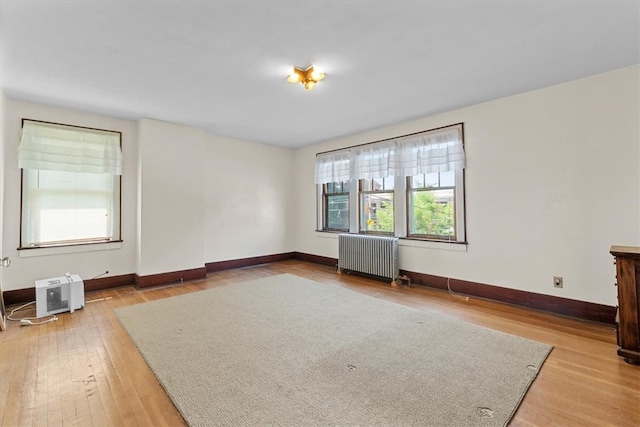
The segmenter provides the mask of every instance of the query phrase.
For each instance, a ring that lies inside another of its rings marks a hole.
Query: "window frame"
[[[438,172],[438,186],[427,186],[426,181],[426,174],[423,174],[425,184],[421,187],[413,187],[413,181],[414,177],[410,176],[406,177],[406,201],[405,205],[406,221],[406,238],[413,239],[435,241],[444,241],[454,243],[461,243],[459,237],[466,235],[464,228],[460,223],[460,213],[459,205],[462,209],[462,213],[464,213],[464,197],[459,197],[464,195],[464,174],[459,174],[458,171],[453,171],[454,175],[454,185],[440,185],[442,172]],[[412,210],[411,209],[411,192],[422,192],[437,191],[439,190],[453,190],[453,196],[454,204],[453,209],[454,231],[453,236],[429,234],[410,233]],[[465,224],[464,217],[461,221]],[[460,179],[463,182],[459,183]]]
[[[112,238],[99,240],[95,239],[61,241],[42,244],[25,246],[23,240],[24,213],[25,169],[20,168],[20,196],[19,247],[16,249],[20,251],[29,250],[34,250],[51,248],[79,247],[84,246],[107,245],[122,242],[122,175],[118,176],[117,183],[114,188],[118,193],[114,200],[117,200],[117,206],[114,212],[117,211],[118,221],[117,231]],[[113,133],[118,135],[120,147],[122,151],[122,132],[111,130],[84,126],[72,125],[62,123],[22,118],[21,125],[22,130],[26,121],[64,126],[77,129],[82,129]]]
[[[395,236],[397,231],[395,215],[396,217],[396,194],[395,177],[387,177],[385,178],[376,178],[362,179],[358,180],[358,234],[384,235],[385,236]],[[391,232],[363,230],[363,221],[364,215],[363,208],[364,196],[370,194],[391,194],[393,202],[393,217],[392,226],[393,230]],[[381,179],[383,183],[382,190],[373,190],[373,184],[375,179]],[[394,180],[394,189],[386,189],[386,180],[391,178]],[[372,190],[363,190],[365,181],[370,181]]]
[[[351,216],[351,200],[350,193],[351,187],[349,181],[339,181],[342,191],[340,192],[328,192],[328,188],[329,184],[333,184],[335,188],[336,182],[321,184],[321,198],[322,224],[321,228],[323,231],[336,232],[350,232]],[[347,228],[332,228],[328,227],[328,211],[329,207],[328,198],[332,196],[347,196],[348,205],[347,224]],[[344,192],[345,187],[348,191]]]

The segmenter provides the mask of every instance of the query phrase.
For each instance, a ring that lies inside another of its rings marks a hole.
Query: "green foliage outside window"
[[[417,235],[454,237],[455,233],[455,217],[453,197],[453,190],[439,190],[440,200],[436,198],[437,191],[417,191],[411,192],[412,214],[410,220],[410,235]]]
[[[371,232],[394,233],[394,221],[393,200],[389,200],[382,203],[380,203],[376,210],[376,220],[369,218],[366,222],[366,226],[363,228],[367,231]]]

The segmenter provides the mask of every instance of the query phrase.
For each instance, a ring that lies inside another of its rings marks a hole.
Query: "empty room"
[[[640,1],[106,1],[0,1],[0,426],[506,426],[640,426]]]

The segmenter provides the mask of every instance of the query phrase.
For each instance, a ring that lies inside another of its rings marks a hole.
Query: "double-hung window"
[[[19,149],[19,166],[22,170],[21,236],[20,249],[119,241],[121,237],[120,230],[120,198],[122,165],[121,134],[117,132],[28,120],[23,120],[22,134]]]
[[[318,222],[322,230],[391,235],[405,238],[451,242],[466,242],[464,203],[464,177],[465,159],[462,123],[436,129],[316,155],[316,183],[319,189],[319,219],[321,211],[324,219]],[[357,202],[357,212],[352,212],[342,218],[351,218],[350,222],[336,220],[336,206],[349,206],[350,200],[352,208]],[[341,203],[336,203],[338,195]]]
[[[407,203],[408,237],[456,241],[459,233],[455,226],[461,224],[464,218],[456,218],[457,206],[464,203],[458,195],[463,189],[463,185],[456,185],[456,182],[462,182],[462,177],[456,178],[456,171],[452,171],[423,174],[407,177]]]
[[[360,233],[394,234],[394,177],[388,177],[386,178],[381,178],[363,179],[359,181],[360,193]]]
[[[349,218],[350,214],[349,205],[349,182],[332,182],[323,184],[323,197],[322,201],[323,207],[323,229],[335,231],[349,231]]]

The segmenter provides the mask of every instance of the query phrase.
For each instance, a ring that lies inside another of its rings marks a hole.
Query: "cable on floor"
[[[19,321],[22,326],[40,325],[52,322],[58,320],[57,316],[53,315],[52,314],[50,319],[34,322],[34,320],[38,320],[40,318],[34,317],[13,318],[14,313],[36,303],[36,301],[32,301],[22,305],[12,310],[6,319],[13,321]]]
[[[464,300],[467,301],[469,300],[469,297],[458,294],[452,291],[450,285],[450,278],[447,278],[447,286],[449,294],[453,296]]]

